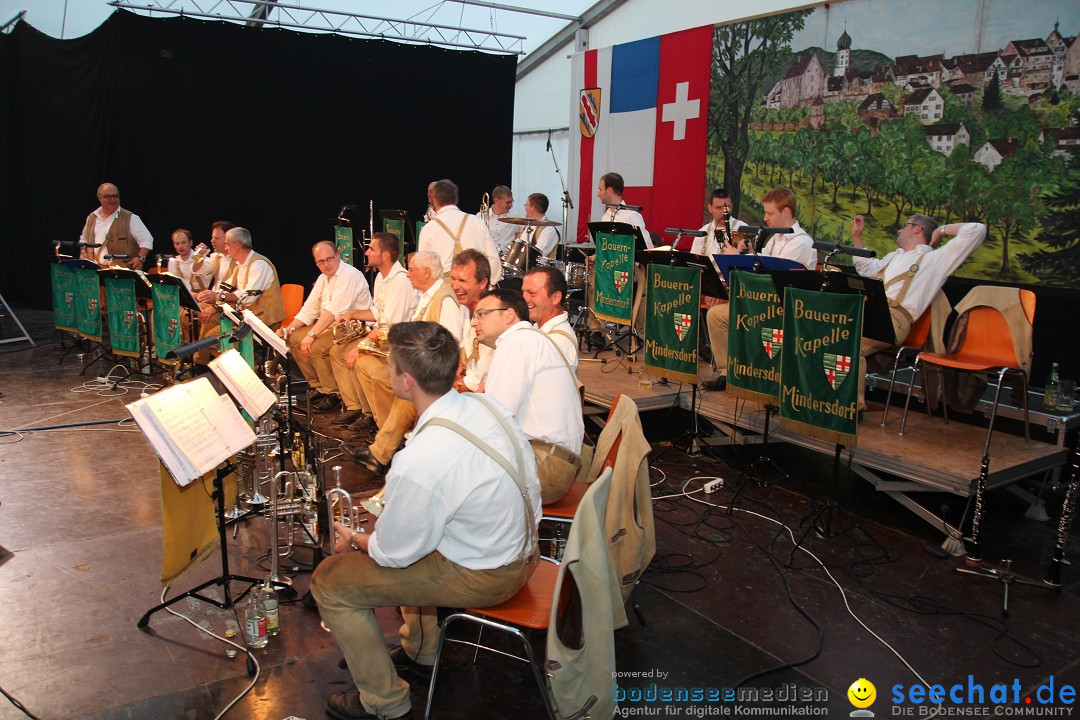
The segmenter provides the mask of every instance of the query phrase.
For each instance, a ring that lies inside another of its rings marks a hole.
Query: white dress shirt
[[[452,294],[443,299],[438,322],[451,332],[460,345],[462,341],[464,319],[459,305]],[[426,291],[420,294],[417,301],[416,308],[411,318],[414,322],[423,320],[427,313],[429,305],[435,293],[445,282],[439,277],[434,284]]]
[[[466,214],[455,205],[447,205],[439,209],[434,215],[432,220],[421,229],[418,245],[418,251],[431,251],[438,254],[443,266],[444,274],[450,272],[454,250],[454,239],[436,220],[441,221],[451,233],[457,233],[461,227],[462,217],[466,219],[459,238],[461,249],[476,249],[486,256],[491,266],[491,285],[496,284],[501,278],[501,260],[494,241],[483,222],[475,216]]]
[[[789,259],[800,263],[810,270],[814,270],[818,262],[817,250],[813,246],[813,240],[801,227],[797,220],[792,223],[793,232],[789,234],[775,234],[766,242],[761,252],[764,255]]]
[[[636,211],[625,209],[615,210],[612,208],[606,208],[602,220],[627,223],[640,229],[646,245],[649,249],[653,248],[652,238],[646,228],[642,215]]]
[[[106,236],[114,221],[120,208],[118,207],[117,211],[106,217],[101,216],[102,208],[99,208],[92,213],[95,217],[94,232],[94,238],[87,238],[85,234],[85,223],[84,230],[80,235],[80,242],[104,243]],[[129,231],[131,236],[136,242],[139,248],[153,250],[153,238],[146,226],[137,214],[132,213],[129,220]],[[94,250],[95,261],[102,265],[107,264],[105,256],[112,253],[105,245]]]
[[[578,351],[576,335],[568,320],[568,313],[564,312],[550,319],[537,329],[549,335],[563,353],[567,361],[576,372],[578,367]]]
[[[496,399],[514,414],[526,435],[531,438],[553,443],[577,453],[581,451],[584,430],[581,406],[576,384],[562,357],[549,340],[538,333],[528,321],[520,321],[506,330],[497,338],[494,356],[488,372],[485,393]]]
[[[520,237],[536,247],[540,252],[543,257],[548,257],[551,252],[559,243],[559,234],[555,227],[547,226],[542,227],[527,227],[522,230]],[[548,220],[545,216],[542,220]]]
[[[204,285],[209,281],[209,266],[204,262],[201,271],[197,273],[193,272],[192,267],[196,260],[193,253],[189,253],[188,258],[184,259],[179,256],[175,256],[169,259],[167,265],[167,272],[181,279],[189,290],[192,290],[192,281],[194,277],[201,277]]]
[[[296,315],[296,319],[306,325],[313,325],[325,310],[336,318],[352,310],[362,310],[371,308],[372,301],[367,280],[359,269],[344,262],[339,262],[338,268],[330,278],[324,273],[320,273],[312,289],[304,303]]]
[[[722,244],[726,242],[725,233],[721,224],[720,228],[715,220],[699,229],[707,234],[702,237],[695,237],[689,252],[693,254],[706,256],[711,258],[714,254],[722,254]],[[748,224],[732,217],[731,228],[732,232]]]
[[[235,294],[240,298],[237,305],[242,306],[248,305],[258,301],[260,293],[252,295],[246,293],[258,291],[266,291],[271,285],[275,277],[274,268],[265,260],[256,258],[254,252],[249,252],[244,261],[236,265],[234,278],[235,282],[229,283],[236,286]],[[228,260],[227,256],[221,260],[224,264]]]
[[[462,381],[470,391],[476,392],[485,380],[487,375],[494,352],[492,348],[482,343],[476,342],[476,334],[469,317],[467,306],[461,306],[465,314],[465,322],[462,343],[462,347],[466,357],[466,361]]]
[[[477,398],[450,391],[431,404],[420,416],[404,448],[395,454],[386,478],[385,507],[369,540],[368,553],[379,566],[405,568],[436,550],[457,565],[475,570],[496,569],[519,558],[526,541],[525,511],[519,489],[513,478],[492,458],[456,432],[442,426],[425,426],[432,418],[445,418],[478,435],[513,466],[519,450],[535,528],[541,517],[541,493],[533,452],[512,415],[488,397],[488,401],[507,421],[513,433],[513,441]]]
[[[374,287],[374,298],[372,309],[377,324],[388,327],[396,323],[409,320],[415,310],[418,294],[409,281],[406,269],[395,261],[386,277],[380,271],[376,277]]]
[[[507,213],[498,216],[491,212],[489,220],[485,223],[500,255],[505,252],[516,237],[519,227],[515,225],[502,222],[502,218],[512,217]],[[483,217],[477,212],[476,217],[484,222]]]
[[[853,257],[854,266],[860,275],[879,277],[887,284],[886,295],[895,301],[905,283],[901,280],[888,284],[891,279],[906,272],[918,262],[918,269],[912,278],[901,304],[910,314],[913,319],[918,319],[926,310],[948,278],[979,246],[987,238],[987,228],[983,224],[971,222],[963,225],[957,235],[937,249],[921,244],[908,251],[899,248],[880,258]]]

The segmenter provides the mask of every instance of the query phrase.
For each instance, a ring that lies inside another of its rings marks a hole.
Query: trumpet
[[[338,522],[347,527],[354,530],[359,526],[358,514],[350,494],[341,487],[340,475],[341,467],[337,465],[332,468],[335,478],[335,487],[326,492],[328,516],[329,523],[332,528],[334,522]],[[335,539],[331,529],[331,540],[330,545],[332,555],[334,551]]]
[[[369,333],[371,328],[363,321],[359,320],[349,320],[341,324],[336,324],[332,326],[332,330],[333,342],[335,345],[353,341],[364,337]]]
[[[480,205],[479,213],[485,224],[490,223],[490,197],[489,193],[485,192],[482,197]]]

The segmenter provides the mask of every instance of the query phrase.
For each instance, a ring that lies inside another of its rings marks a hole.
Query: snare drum
[[[530,268],[536,266],[542,256],[537,248],[521,240],[515,240],[509,248],[503,260],[503,266],[505,270],[516,275],[523,275]]]
[[[585,263],[568,263],[566,266],[565,275],[568,287],[574,289],[580,289],[585,287],[587,276],[587,271]]]

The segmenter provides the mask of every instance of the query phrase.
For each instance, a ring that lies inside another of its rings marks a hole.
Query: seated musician
[[[452,258],[462,250],[468,248],[477,249],[487,257],[492,270],[492,281],[496,284],[501,277],[501,259],[493,239],[482,221],[476,217],[465,213],[458,208],[458,188],[451,180],[443,179],[429,185],[429,201],[435,209],[430,221],[421,230],[417,245],[418,251],[431,251],[442,259],[444,275],[448,280]]]
[[[747,224],[730,215],[733,207],[731,198],[725,189],[717,188],[711,193],[707,211],[713,219],[699,230],[706,233],[704,237],[695,237],[689,252],[693,254],[702,255],[710,258],[716,254],[724,253],[723,245],[730,245],[734,239],[730,234]]]
[[[409,682],[429,683],[439,639],[437,607],[487,607],[509,600],[525,585],[537,564],[536,535],[541,512],[536,469],[524,437],[513,416],[500,406],[450,390],[459,360],[459,341],[441,325],[430,322],[405,322],[391,327],[388,342],[394,393],[419,411],[417,427],[404,449],[395,456],[387,478],[384,509],[371,533],[335,524],[338,552],[320,564],[311,577],[311,591],[327,628],[342,650],[356,688],[329,697],[326,714],[344,720],[412,719]],[[375,608],[399,606],[404,621],[400,631],[401,645],[388,652]],[[460,431],[472,433],[489,447],[484,450]],[[431,420],[453,423],[437,427]]]
[[[487,374],[493,352],[491,348],[479,342],[471,323],[471,317],[481,296],[490,288],[490,266],[486,257],[478,251],[471,249],[466,249],[453,258],[451,273],[451,286],[457,300],[463,311],[464,324],[462,334],[462,362],[453,387],[461,392],[478,391],[482,386]]]
[[[216,290],[232,270],[233,262],[226,252],[225,235],[236,225],[229,221],[215,221],[211,227],[211,251],[205,254],[205,245],[201,244],[197,249],[202,256],[192,263],[192,270],[202,287],[193,291],[197,296],[204,290]],[[200,311],[199,315],[200,327],[212,322],[216,323],[216,311],[213,303],[200,303]]]
[[[569,322],[566,308],[568,289],[566,280],[562,273],[552,266],[539,266],[531,269],[523,278],[522,293],[527,306],[529,319],[540,330],[552,338],[576,372],[578,366],[578,345],[575,333]]]
[[[375,232],[365,252],[368,266],[377,270],[371,308],[352,310],[338,317],[338,325],[353,321],[375,323],[380,333],[397,323],[409,320],[415,308],[417,294],[409,280],[407,270],[400,264],[400,245],[396,234]],[[372,411],[354,370],[359,354],[359,341],[334,344],[330,350],[331,365],[345,412],[331,422],[336,425],[347,425],[350,432],[365,434],[376,426]]]
[[[530,227],[522,227],[517,237],[536,248],[542,257],[554,258],[560,239],[560,235],[556,228],[552,226]],[[532,193],[528,197],[525,204],[525,217],[532,220],[547,221],[546,212],[549,206],[549,202],[547,196],[541,193]]]
[[[478,212],[476,216],[486,225],[499,253],[503,254],[508,250],[515,237],[517,229],[514,225],[502,222],[503,218],[508,217],[513,205],[513,196],[510,188],[504,185],[498,185],[491,192],[491,204],[486,217]]]
[[[914,214],[897,231],[896,241],[897,249],[880,258],[853,258],[855,270],[861,275],[879,278],[883,281],[890,308],[890,314],[897,343],[904,343],[912,323],[926,311],[951,274],[984,242],[987,236],[987,226],[976,222],[956,223],[940,226],[929,216]],[[864,409],[866,357],[895,346],[863,337],[861,345],[859,396],[859,409]],[[863,238],[865,219],[858,215],[853,218],[851,226],[854,247],[866,248]],[[937,247],[944,236],[954,237],[946,245]]]
[[[763,196],[761,202],[764,212],[764,224],[770,227],[792,227],[792,233],[774,234],[767,242],[759,254],[793,260],[802,264],[808,269],[815,269],[818,261],[812,238],[802,228],[796,219],[797,203],[795,194],[789,188],[777,187]],[[701,384],[702,389],[716,391],[726,389],[729,306],[728,302],[720,302],[709,309],[706,315],[706,325],[715,366],[718,376]],[[736,248],[726,244],[722,246],[721,253],[728,254],[745,252],[750,248],[742,240]]]
[[[284,307],[276,269],[268,259],[252,249],[252,236],[246,228],[234,227],[227,232],[225,237],[226,251],[232,263],[231,269],[223,281],[235,287],[236,291],[208,290],[201,291],[196,298],[200,304],[211,305],[218,301],[228,303],[238,310],[249,309],[272,329],[276,330],[285,317]],[[217,307],[212,307],[210,322],[204,322],[200,334],[200,339],[218,334],[219,328]],[[195,355],[195,362],[205,364],[214,352],[201,351]]]
[[[322,413],[340,407],[341,399],[330,359],[330,350],[333,345],[331,327],[338,318],[351,311],[371,309],[371,297],[367,281],[361,271],[342,261],[334,243],[324,239],[312,245],[312,253],[320,274],[303,305],[289,325],[276,330],[278,335],[287,338],[290,353],[316,396],[311,399],[311,408]]]
[[[97,198],[101,206],[89,214],[79,239],[83,243],[100,244],[99,248],[85,248],[80,256],[98,263],[102,268],[113,264],[136,270],[144,269],[145,260],[153,247],[153,238],[143,222],[138,215],[120,207],[120,197],[118,187],[110,183],[104,183],[97,189]],[[128,255],[128,260],[108,260],[107,255]]]
[[[172,241],[176,255],[168,260],[167,271],[171,274],[180,278],[188,289],[194,292],[198,292],[206,288],[206,280],[209,273],[197,273],[193,270],[193,266],[198,260],[193,251],[193,237],[189,230],[181,228],[176,230],[172,234]]]
[[[404,435],[412,428],[417,416],[417,409],[408,401],[396,396],[390,384],[390,377],[386,357],[366,352],[359,356],[354,368],[365,397],[370,404],[379,430],[373,442],[367,447],[343,443],[342,448],[358,464],[377,475],[384,475],[404,439]],[[447,328],[460,345],[464,323],[462,311],[450,286],[442,277],[442,262],[437,254],[425,250],[411,254],[409,261],[408,277],[419,295],[411,320],[436,322]]]
[[[552,337],[532,326],[526,301],[518,291],[495,289],[484,295],[478,303],[472,323],[481,342],[495,348],[485,385],[485,394],[497,400],[515,416],[534,449],[544,504],[557,501],[568,491],[580,468],[584,428],[576,375],[567,358]]]

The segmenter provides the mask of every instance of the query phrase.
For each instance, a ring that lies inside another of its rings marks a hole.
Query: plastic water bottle
[[[264,607],[266,622],[266,628],[268,636],[274,636],[278,634],[280,630],[279,609],[278,599],[274,588],[267,579],[265,584],[260,588],[261,600]]]
[[[245,629],[247,644],[250,648],[264,648],[268,642],[266,613],[258,591],[253,591],[250,595],[246,606],[245,623]]]
[[[1045,410],[1056,412],[1058,409],[1059,403],[1060,383],[1058,371],[1058,363],[1054,362],[1045,386],[1043,406]]]

